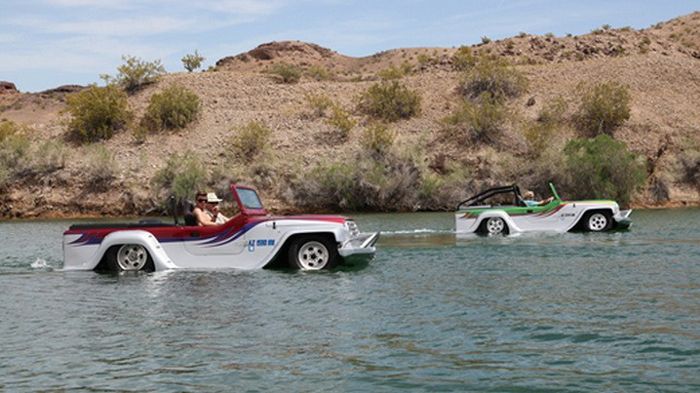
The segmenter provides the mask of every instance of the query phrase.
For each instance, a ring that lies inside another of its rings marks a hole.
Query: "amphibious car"
[[[215,269],[219,268],[256,269],[284,263],[303,270],[317,270],[331,268],[352,256],[358,255],[371,257],[375,252],[375,246],[379,233],[360,233],[355,222],[348,217],[324,215],[272,216],[265,210],[255,189],[233,183],[230,187],[230,204],[239,211],[225,224],[214,226],[198,226],[189,219],[187,223],[179,223],[176,215],[172,224],[147,220],[136,223],[104,224],[79,224],[70,226],[63,236],[64,270],[128,271],[157,271],[171,269]]]
[[[611,200],[562,201],[553,184],[549,183],[552,194],[551,200],[540,205],[528,206],[517,185],[499,187],[488,189],[459,203],[455,212],[456,230],[458,234],[474,233],[492,235],[536,231],[565,232],[579,229],[584,231],[601,232],[616,228],[625,228],[629,226],[631,210],[621,210],[616,202]]]

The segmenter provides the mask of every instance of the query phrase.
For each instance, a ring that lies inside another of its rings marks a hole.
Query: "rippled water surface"
[[[568,391],[700,391],[700,209],[634,212],[634,226],[629,232],[598,234],[526,235],[503,238],[454,239],[451,214],[359,215],[357,219],[362,230],[384,230],[376,259],[367,265],[332,272],[306,273],[283,271],[178,271],[149,274],[102,275],[91,272],[62,272],[61,233],[70,223],[61,221],[0,223],[0,390],[237,391],[507,391],[511,392]]]

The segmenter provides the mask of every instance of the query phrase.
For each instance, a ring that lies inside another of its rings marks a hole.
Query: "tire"
[[[612,224],[612,218],[610,214],[606,212],[600,211],[588,212],[584,218],[584,227],[587,231],[592,232],[602,232],[607,230],[611,228]]]
[[[493,235],[508,234],[508,226],[502,218],[498,217],[490,217],[484,222],[483,227],[483,232],[488,235]]]
[[[148,252],[144,246],[137,244],[125,244],[119,247],[113,257],[113,265],[117,271],[136,271],[147,270],[152,271],[153,262]]]
[[[291,243],[288,252],[288,262],[290,267],[302,270],[315,270],[330,269],[335,267],[340,257],[333,243],[326,238],[319,236],[304,236],[294,239]]]

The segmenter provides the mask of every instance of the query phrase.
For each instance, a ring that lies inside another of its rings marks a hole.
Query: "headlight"
[[[351,236],[356,236],[360,234],[359,229],[356,223],[352,220],[346,220],[345,224]]]

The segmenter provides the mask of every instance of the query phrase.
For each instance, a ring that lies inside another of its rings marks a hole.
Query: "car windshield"
[[[262,209],[263,207],[261,202],[256,192],[253,190],[242,188],[237,188],[238,195],[245,208],[252,209]]]

